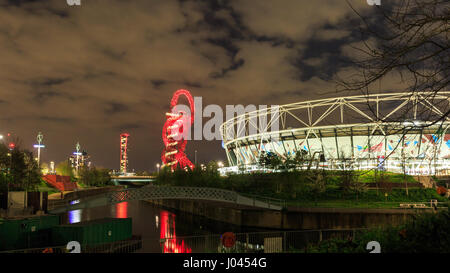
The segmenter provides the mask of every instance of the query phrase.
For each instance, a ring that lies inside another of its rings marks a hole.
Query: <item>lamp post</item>
[[[158,163],[156,164],[157,170],[158,175],[159,173],[160,164]]]
[[[8,201],[7,210],[9,207],[10,202],[9,199],[9,185],[11,181],[12,173],[12,151],[14,150],[15,146],[16,145],[12,142],[8,144],[9,152],[8,154],[9,158],[9,162],[10,164],[8,172],[9,175],[7,183],[7,195]]]
[[[34,147],[38,149],[38,157],[37,159],[38,163],[38,167],[40,167],[40,150],[41,148],[45,148],[45,145],[42,144],[43,138],[43,136],[41,132],[39,132],[37,136],[37,140],[38,144],[35,144]]]
[[[75,166],[77,175],[78,175],[79,164],[80,159],[80,155],[82,154],[80,151],[81,147],[79,143],[80,142],[77,142],[76,147],[76,152],[72,153],[75,155],[76,155],[76,162]]]

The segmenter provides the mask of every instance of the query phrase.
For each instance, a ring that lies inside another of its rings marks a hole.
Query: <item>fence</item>
[[[179,245],[181,242],[193,253],[277,253],[302,252],[310,244],[316,244],[324,240],[334,238],[338,238],[346,240],[358,236],[358,233],[367,229],[348,229],[344,230],[313,230],[291,231],[258,232],[248,233],[235,233],[236,239],[234,246],[230,248],[224,247],[221,242],[221,235],[194,236],[184,237],[177,237],[176,239],[166,238],[170,243]],[[166,249],[170,250],[170,246]]]
[[[221,235],[217,234],[212,235],[192,236],[146,239],[144,240],[139,237],[134,237],[129,240],[94,246],[81,246],[81,253],[133,253],[137,252],[144,253],[281,253],[304,252],[304,249],[310,244],[316,244],[324,240],[335,238],[345,239],[356,238],[358,234],[367,229],[346,229],[344,230],[313,230],[291,231],[258,232],[246,233],[235,233],[236,240],[234,246],[230,248],[224,247],[221,242]],[[21,250],[5,251],[11,253],[69,253],[65,246],[58,246],[56,247],[38,248]]]
[[[133,253],[142,248],[142,240],[140,236],[134,236],[128,240],[119,241],[111,243],[95,245],[93,246],[81,246],[80,253]],[[15,250],[4,251],[0,252],[0,253],[29,253],[33,254],[48,253],[69,253],[73,251],[73,249],[68,250],[66,245],[62,246],[54,246],[35,248]]]
[[[320,208],[361,208],[366,209],[370,208],[387,209],[395,209],[393,208],[402,209],[445,209],[449,206],[448,202],[432,202],[431,200],[427,202],[408,202],[410,201],[382,202],[353,201],[347,200],[349,201],[338,201],[334,202],[330,201],[316,201],[318,202],[310,201],[306,202],[300,201],[290,201],[286,202],[287,207],[294,208],[309,208],[313,207]]]

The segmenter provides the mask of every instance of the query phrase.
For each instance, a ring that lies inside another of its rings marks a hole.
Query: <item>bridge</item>
[[[96,207],[110,205],[127,201],[136,200],[149,200],[172,199],[205,200],[208,201],[214,201],[252,207],[257,208],[261,208],[273,210],[281,210],[285,205],[284,200],[257,196],[245,196],[232,191],[214,188],[192,187],[164,186],[146,186],[139,188],[133,188],[110,192],[77,200],[68,200],[56,208],[49,210],[49,213],[54,214],[63,213],[72,210]]]
[[[114,184],[115,185],[119,185],[122,183],[144,184],[150,183],[155,180],[156,177],[154,176],[113,176],[112,175],[111,180]]]

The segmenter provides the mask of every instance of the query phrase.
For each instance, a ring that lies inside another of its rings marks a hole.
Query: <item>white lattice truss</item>
[[[323,139],[332,137],[336,139],[334,147],[337,160],[340,156],[338,140],[338,136],[350,136],[353,145],[353,137],[359,135],[368,136],[368,141],[375,136],[386,138],[391,135],[413,134],[434,134],[437,130],[441,135],[445,135],[450,124],[449,118],[446,114],[449,109],[450,101],[449,90],[436,93],[425,92],[419,93],[390,93],[342,97],[300,102],[249,112],[235,117],[222,124],[221,131],[224,147],[231,165],[243,165],[254,162],[256,156],[244,161],[243,156],[236,156],[240,148],[247,147],[255,154],[260,155],[266,142],[273,146],[274,139],[282,142],[287,139],[296,140],[300,139],[307,141],[313,139],[319,140],[323,151],[326,155],[330,145],[323,145]],[[280,128],[276,131],[270,130],[272,125],[276,125]],[[264,119],[269,122],[260,122]],[[299,146],[294,148],[299,151]],[[441,146],[443,141],[439,141]]]
[[[198,200],[213,201],[260,208],[275,210],[280,210],[285,205],[283,200],[279,199],[263,197],[250,197],[244,196],[233,191],[225,190],[214,188],[192,187],[164,186],[148,186],[144,187],[128,189],[116,191],[90,197],[80,199],[75,203],[69,200],[63,205],[57,208],[51,209],[50,213],[60,213],[71,210],[95,207],[99,206],[112,205],[122,202],[136,200],[156,200],[171,199]]]

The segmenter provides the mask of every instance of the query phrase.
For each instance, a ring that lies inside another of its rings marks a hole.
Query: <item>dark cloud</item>
[[[144,127],[140,124],[136,123],[125,123],[114,127],[114,129],[123,132],[121,131],[126,131],[131,130],[143,128]]]
[[[106,49],[102,49],[101,52],[108,57],[116,61],[123,61],[123,60],[126,55],[126,51],[117,52],[108,48],[104,48]]]
[[[38,120],[45,122],[63,123],[72,123],[76,120],[70,118],[60,117],[42,116],[37,117]]]
[[[233,71],[238,69],[245,64],[245,60],[241,58],[237,60],[233,60],[230,66],[225,68],[222,68],[220,72],[214,72],[210,74],[211,78],[215,79],[224,77],[229,71]]]
[[[191,88],[201,88],[204,86],[201,83],[197,82],[193,82],[185,81],[184,84],[186,87]]]
[[[150,80],[150,81],[154,88],[158,89],[161,86],[167,83],[167,81],[159,79],[154,79],[156,80]]]
[[[129,107],[121,103],[113,102],[111,102],[107,104],[107,108],[105,111],[106,114],[109,115],[119,114],[123,112],[129,111],[130,110]]]
[[[49,98],[60,96],[61,96],[61,94],[55,91],[47,90],[49,91],[36,91],[36,93],[33,99],[40,103],[44,102],[45,101]]]

